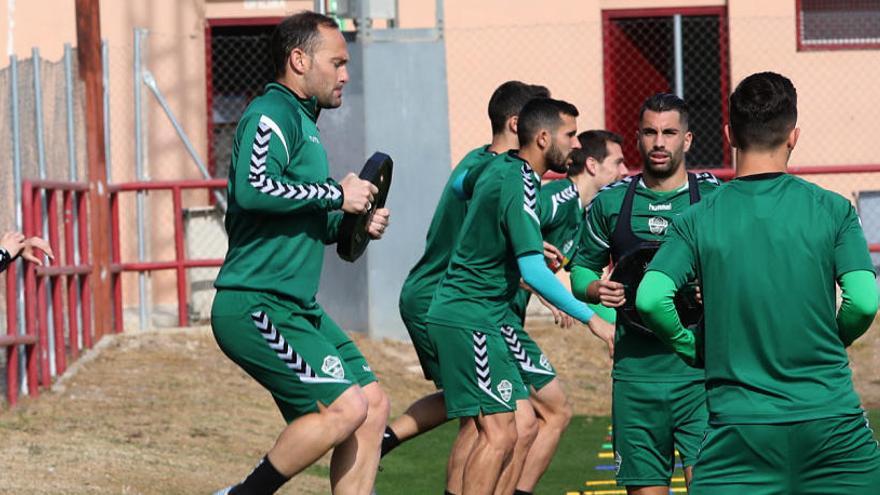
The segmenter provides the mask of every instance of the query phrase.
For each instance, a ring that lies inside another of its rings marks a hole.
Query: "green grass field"
[[[597,470],[596,467],[613,465],[613,459],[601,459],[598,455],[607,440],[611,417],[576,416],[572,421],[562,440],[552,463],[535,492],[544,495],[563,495],[567,493],[593,489],[585,486],[586,481],[613,480],[613,471]],[[376,491],[378,495],[419,494],[442,494],[444,489],[446,459],[457,429],[457,423],[450,422],[434,431],[401,446],[382,461],[382,469],[377,478]],[[872,426],[880,425],[880,411],[872,411],[869,415]],[[594,489],[609,489],[615,485],[605,485]]]

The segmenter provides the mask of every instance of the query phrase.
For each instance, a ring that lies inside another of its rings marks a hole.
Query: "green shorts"
[[[245,291],[218,290],[213,303],[211,320],[214,336],[220,348],[225,354],[271,393],[284,418],[288,423],[301,416],[318,410],[318,403],[329,405],[347,389],[355,384],[363,386],[377,380],[366,360],[348,336],[322,310],[305,312],[295,303],[268,293]]]
[[[475,417],[481,414],[491,414],[516,411],[516,400],[527,400],[528,392],[521,379],[516,366],[512,360],[502,337],[498,333],[464,330],[444,325],[428,323],[428,334],[438,356],[440,377],[444,386],[444,397],[446,404],[448,418],[463,417]]]
[[[535,342],[523,328],[522,324],[518,322],[510,324],[503,324],[500,329],[503,338],[513,359],[517,364],[522,380],[527,387],[531,386],[537,391],[544,387],[556,377],[556,372],[546,356]]]
[[[436,351],[428,336],[426,324],[422,320],[411,317],[401,310],[401,317],[409,334],[421,366],[425,379],[433,381],[438,389],[442,389],[442,381],[440,378],[439,366]]]
[[[708,419],[704,381],[658,383],[614,380],[612,402],[613,444],[617,469],[616,480],[620,486],[669,486],[675,465],[675,449],[679,451],[683,466],[687,467],[695,463],[701,440],[707,427]]]
[[[830,494],[865,495],[880,493],[880,449],[865,417],[856,415],[782,424],[747,424],[710,426],[694,469],[694,478],[690,488],[690,495],[730,495],[747,493],[751,495],[826,495]]]

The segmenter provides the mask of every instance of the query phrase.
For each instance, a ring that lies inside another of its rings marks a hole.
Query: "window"
[[[709,169],[730,167],[730,149],[725,144],[723,126],[727,119],[727,97],[729,90],[726,11],[722,8],[701,8],[613,10],[603,11],[604,79],[606,128],[624,136],[624,153],[628,167],[640,168],[641,160],[634,137],[638,124],[639,109],[646,98],[658,92],[676,93],[686,100],[690,109],[690,127],[695,133],[694,143],[687,155],[686,165],[688,169]]]
[[[854,49],[880,48],[880,0],[798,0],[797,6],[798,50]]]

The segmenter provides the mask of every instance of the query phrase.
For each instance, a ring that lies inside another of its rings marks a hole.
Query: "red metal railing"
[[[10,263],[6,273],[6,287],[7,335],[0,335],[0,347],[6,347],[7,358],[6,369],[7,391],[7,400],[10,405],[15,405],[18,399],[19,385],[19,360],[18,345],[25,345],[26,372],[28,377],[29,395],[36,397],[39,393],[38,386],[37,338],[34,333],[19,335],[17,331],[19,318],[18,312],[17,289],[17,270],[16,263]]]
[[[109,185],[111,206],[112,230],[112,262],[111,266],[112,280],[112,288],[114,295],[114,307],[115,333],[123,332],[123,327],[121,273],[126,272],[148,272],[162,270],[176,270],[177,280],[178,324],[185,327],[188,323],[186,275],[186,268],[217,267],[222,265],[223,259],[211,259],[189,260],[185,257],[184,244],[182,191],[189,189],[209,189],[225,188],[228,182],[224,179],[213,179],[211,180],[194,180],[137,182]],[[125,192],[150,191],[156,190],[170,191],[172,195],[174,220],[175,257],[173,261],[131,262],[122,262],[119,223],[119,194]]]
[[[25,344],[29,392],[33,397],[39,393],[39,386],[47,387],[51,384],[49,334],[49,307],[53,310],[54,363],[57,374],[61,374],[66,370],[68,351],[73,361],[82,349],[92,347],[91,294],[89,279],[93,269],[89,262],[88,206],[89,184],[38,180],[24,182],[22,186],[22,210],[25,236],[43,236],[45,219],[49,243],[56,255],[52,266],[25,265],[25,336],[13,336],[17,325],[17,318],[15,266],[11,266],[7,279],[8,338],[14,346],[8,349],[7,394],[11,406],[17,402],[18,377],[16,369],[19,361],[14,345]],[[64,296],[67,300],[67,336],[65,332]],[[80,318],[82,322],[82,348],[80,346]],[[51,280],[51,303],[47,291]],[[61,231],[63,227],[63,245],[61,250]],[[79,250],[79,260],[75,255],[77,246]],[[45,201],[46,211],[42,208]]]

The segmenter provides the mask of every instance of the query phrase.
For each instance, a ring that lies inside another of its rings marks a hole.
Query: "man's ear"
[[[738,147],[732,134],[731,133],[730,129],[729,124],[725,124],[723,129],[725,138],[726,138],[729,143],[731,147],[736,148]]]
[[[794,149],[798,141],[800,132],[800,128],[795,126],[789,134],[786,144],[790,153]]]
[[[511,116],[507,121],[507,125],[508,129],[512,134],[516,135],[518,131],[518,116]]]
[[[693,140],[693,133],[690,131],[685,132],[684,141],[683,151],[686,153],[688,152],[692,144]]]
[[[552,138],[550,134],[546,129],[541,129],[536,137],[536,141],[539,148],[543,150],[549,148],[552,141]]]
[[[590,175],[595,176],[599,165],[599,162],[595,158],[591,157],[587,157],[585,164],[585,169]]]
[[[288,65],[293,72],[297,74],[303,74],[311,67],[311,58],[300,48],[293,48],[288,58]]]

